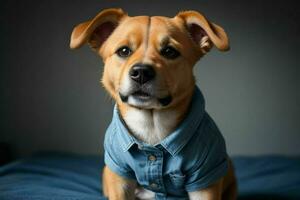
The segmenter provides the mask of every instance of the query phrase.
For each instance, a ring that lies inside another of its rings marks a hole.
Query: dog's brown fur
[[[130,17],[120,9],[108,9],[99,13],[96,17],[89,21],[80,24],[74,28],[71,38],[70,45],[72,49],[78,48],[84,44],[87,43],[101,56],[105,64],[102,81],[105,88],[116,102],[120,111],[121,116],[125,117],[135,107],[121,101],[119,91],[129,71],[134,64],[140,62],[152,64],[158,76],[159,91],[167,91],[168,94],[174,97],[172,103],[164,107],[159,107],[151,108],[155,112],[160,112],[171,111],[177,114],[174,122],[166,128],[168,133],[175,129],[185,116],[192,97],[195,80],[193,74],[193,67],[200,57],[209,51],[213,45],[223,52],[229,49],[227,35],[221,27],[207,20],[204,16],[197,12],[193,11],[189,11],[181,12],[173,18],[157,16],[152,17],[146,16]],[[228,199],[232,200],[236,198],[236,183],[233,168],[231,162],[227,175],[209,187],[203,190],[189,193],[190,199],[202,199],[211,200]],[[104,194],[111,200],[134,199],[134,190],[137,185],[135,181],[126,179],[114,173],[106,166],[103,173]],[[181,55],[176,61],[164,59],[157,50],[161,47],[163,42],[170,44],[180,51]],[[127,59],[120,59],[115,53],[121,45],[130,45],[134,53]]]

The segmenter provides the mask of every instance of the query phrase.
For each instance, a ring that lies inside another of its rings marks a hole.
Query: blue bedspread
[[[78,200],[95,200],[106,199],[102,196],[101,181],[101,170],[103,166],[103,161],[101,157],[93,156],[82,156],[66,154],[56,154],[50,153],[37,155],[23,160],[16,161],[0,168],[0,200],[59,200]],[[264,156],[260,157],[237,157],[233,159],[238,179],[239,189],[239,200],[278,199],[300,199],[300,158],[293,158],[274,156]]]

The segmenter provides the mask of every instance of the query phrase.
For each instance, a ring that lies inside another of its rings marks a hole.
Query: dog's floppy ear
[[[73,30],[71,37],[70,43],[70,47],[71,49],[75,49],[80,47],[86,43],[88,43],[93,49],[97,49],[101,47],[101,46],[110,35],[117,26],[119,22],[123,17],[128,15],[124,13],[122,9],[116,9],[112,8],[110,9],[106,9],[101,12],[91,20],[89,21],[84,22],[76,26]]]
[[[200,46],[202,52],[205,53],[211,49],[213,43],[220,51],[224,51],[229,50],[229,41],[227,35],[222,27],[219,26],[213,23],[208,21],[203,15],[196,11],[184,11],[179,13],[174,17],[177,18],[181,18],[185,24],[187,30],[195,43]]]

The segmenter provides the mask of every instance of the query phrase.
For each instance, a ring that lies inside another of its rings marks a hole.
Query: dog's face
[[[101,55],[105,64],[102,80],[103,85],[119,105],[124,104],[135,107],[146,109],[163,109],[178,104],[189,95],[192,93],[195,82],[193,74],[193,67],[197,60],[207,52],[214,45],[221,50],[228,50],[228,39],[223,29],[217,25],[209,22],[199,13],[192,11],[182,12],[173,18],[156,16],[152,17],[144,16],[130,17],[119,9],[107,9],[98,14],[93,20],[80,24],[74,29],[71,39],[71,48],[75,48],[79,47],[86,42]]]

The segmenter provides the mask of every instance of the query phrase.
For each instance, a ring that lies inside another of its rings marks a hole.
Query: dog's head
[[[73,49],[78,48],[84,44],[87,43],[101,56],[105,64],[102,80],[103,85],[119,105],[124,104],[135,107],[146,109],[161,109],[180,104],[180,102],[192,94],[194,88],[195,82],[193,74],[193,66],[198,60],[214,46],[223,51],[228,50],[229,47],[227,35],[221,27],[209,21],[202,15],[195,11],[189,11],[181,12],[172,18],[157,16],[142,16],[130,17],[120,9],[106,9],[101,12],[91,20],[80,24],[75,27],[72,33],[70,47]]]

